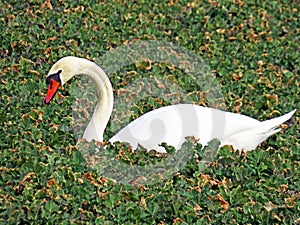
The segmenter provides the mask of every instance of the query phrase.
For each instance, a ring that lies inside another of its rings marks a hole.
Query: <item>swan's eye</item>
[[[53,81],[53,80],[59,82],[61,82],[60,77],[60,72],[61,74],[62,70],[57,71],[59,72],[49,75],[46,79],[46,84],[49,85],[49,84],[52,85]]]

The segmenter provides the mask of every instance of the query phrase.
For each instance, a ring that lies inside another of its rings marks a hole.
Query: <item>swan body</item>
[[[296,109],[282,116],[262,122],[247,116],[196,105],[188,104],[178,104],[164,107],[148,112],[132,122],[122,129],[114,136],[108,140],[112,143],[119,141],[122,142],[128,142],[134,150],[140,145],[149,150],[153,149],[159,152],[167,152],[161,145],[163,143],[172,146],[177,150],[180,149],[186,137],[191,136],[195,137],[204,146],[211,140],[215,138],[220,139],[221,145],[232,145],[235,150],[242,149],[246,151],[253,150],[270,136],[280,131],[279,125],[290,119],[296,111]],[[99,92],[99,99],[92,117],[84,133],[83,137],[89,141],[94,140],[99,141],[103,141],[103,134],[113,109],[113,92],[111,84],[106,74],[98,65],[88,60],[75,57],[69,56],[61,59],[54,64],[50,70],[47,77],[46,82],[48,86],[48,92],[45,99],[45,103],[49,103],[54,96],[59,86],[64,84],[75,75],[83,74],[91,77],[94,81]]]

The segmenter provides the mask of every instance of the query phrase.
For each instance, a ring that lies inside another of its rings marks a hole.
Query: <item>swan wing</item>
[[[180,149],[185,140],[185,137],[192,136],[199,140],[202,145],[206,145],[211,140],[215,138],[222,140],[224,137],[229,136],[247,129],[251,129],[259,125],[261,122],[247,116],[227,112],[211,108],[188,104],[178,104],[160,108],[149,112],[138,118],[122,129],[113,137],[109,141],[113,143],[117,141],[122,142],[128,142],[135,150],[139,144],[140,145],[149,150],[153,149],[161,152],[165,152],[164,148],[160,146],[163,142],[177,149]]]

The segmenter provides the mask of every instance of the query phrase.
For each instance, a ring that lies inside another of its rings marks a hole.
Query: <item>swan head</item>
[[[81,58],[71,56],[67,56],[57,61],[51,68],[46,79],[46,83],[48,87],[47,95],[46,96],[44,100],[44,102],[48,104],[54,97],[57,92],[59,87],[63,85],[75,75],[85,73],[87,69],[94,65],[91,61]]]

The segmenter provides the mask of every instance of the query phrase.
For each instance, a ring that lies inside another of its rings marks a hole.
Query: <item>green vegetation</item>
[[[221,148],[216,158],[204,168],[198,163],[206,154],[190,140],[185,145],[193,147],[194,154],[183,168],[160,182],[149,185],[133,181],[131,185],[116,183],[98,174],[85,160],[75,141],[75,134],[71,131],[73,97],[71,93],[79,78],[67,84],[49,106],[42,103],[46,92],[45,76],[53,63],[63,56],[72,55],[92,59],[97,58],[116,47],[140,40],[156,40],[173,43],[201,57],[209,66],[222,86],[227,110],[244,114],[262,120],[278,116],[299,107],[300,40],[299,1],[256,1],[252,0],[210,1],[124,1],[96,2],[87,0],[69,1],[18,1],[0,2],[0,133],[0,224],[300,224],[300,160],[299,109],[296,113],[294,125],[269,139],[256,150],[248,153],[233,152],[229,146]],[[134,73],[138,78],[158,75],[174,79],[189,93],[196,93],[197,88],[180,69],[158,62],[150,62],[146,60],[128,65],[119,71],[109,74],[116,93],[134,79]],[[133,153],[124,145],[107,148],[107,154],[128,165],[146,165],[160,160],[167,156],[143,152]],[[133,108],[132,119],[153,108],[168,104],[155,98],[139,100]],[[201,102],[198,95],[192,94],[190,101]],[[108,129],[105,138],[111,137],[113,130]]]

